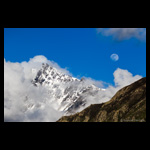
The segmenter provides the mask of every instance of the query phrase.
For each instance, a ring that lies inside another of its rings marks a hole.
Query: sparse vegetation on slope
[[[146,120],[146,77],[145,77],[128,86],[125,87],[120,90],[113,96],[111,100],[105,103],[101,104],[97,104],[91,105],[82,111],[73,115],[69,116],[65,116],[59,119],[57,122],[145,122]]]

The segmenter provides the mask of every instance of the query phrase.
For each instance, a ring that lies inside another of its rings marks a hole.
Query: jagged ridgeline
[[[125,87],[118,91],[111,99],[111,100],[105,103],[101,104],[95,104],[88,107],[82,111],[73,115],[69,116],[65,116],[59,119],[57,122],[145,122],[146,120],[146,77],[145,77],[128,86]]]
[[[36,77],[30,82],[32,82],[34,86],[38,87],[41,86],[46,87],[47,91],[49,94],[48,101],[57,103],[57,105],[55,107],[56,110],[62,111],[66,113],[67,114],[71,114],[76,112],[83,107],[85,107],[87,103],[87,99],[90,95],[91,99],[93,95],[93,98],[97,93],[101,92],[105,89],[101,89],[92,84],[88,84],[84,78],[83,78],[80,80],[78,79],[65,74],[59,71],[55,68],[47,64],[43,63],[41,68],[37,73]]]

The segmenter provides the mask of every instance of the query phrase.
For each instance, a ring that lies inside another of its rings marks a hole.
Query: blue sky
[[[44,55],[48,60],[52,60],[57,63],[63,68],[67,67],[68,69],[74,76],[79,78],[83,76],[90,77],[96,80],[101,80],[113,84],[113,73],[117,68],[126,69],[134,75],[140,75],[144,77],[146,76],[146,48],[145,29],[131,28],[109,28],[105,29],[101,28],[100,29],[92,28],[4,28],[4,57],[6,61],[17,62],[27,61],[37,55]],[[119,56],[119,61],[111,61],[110,56],[115,53]]]

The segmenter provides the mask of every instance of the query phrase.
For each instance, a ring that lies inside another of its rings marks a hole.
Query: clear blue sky
[[[100,80],[114,84],[113,83],[113,73],[118,67],[122,69],[126,69],[134,75],[140,74],[144,77],[146,76],[146,42],[140,40],[136,38],[132,38],[118,41],[113,39],[112,36],[105,36],[97,32],[96,28],[4,28],[4,57],[6,61],[17,62],[27,61],[37,55],[44,55],[47,59],[52,60],[59,64],[63,68],[67,67],[70,72],[76,77],[79,76],[83,76],[90,77],[96,80]],[[110,59],[110,55],[114,53],[119,54],[119,60],[115,62]]]

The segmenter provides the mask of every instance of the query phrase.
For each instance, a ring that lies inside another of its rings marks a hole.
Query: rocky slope
[[[146,77],[135,82],[130,85],[125,87],[118,91],[111,99],[111,100],[105,103],[101,104],[97,104],[91,105],[82,111],[73,115],[69,116],[65,116],[59,119],[57,122],[145,122],[146,120]]]

